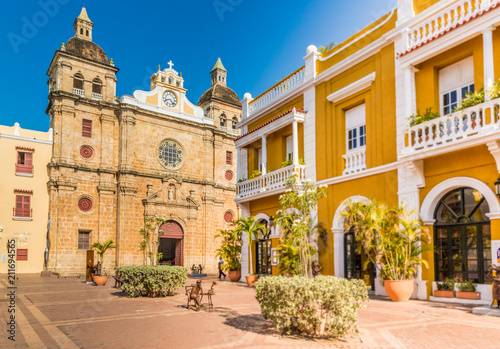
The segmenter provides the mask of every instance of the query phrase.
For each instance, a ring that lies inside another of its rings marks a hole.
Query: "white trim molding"
[[[375,81],[376,73],[374,72],[366,76],[331,94],[327,96],[327,100],[331,102],[336,103],[341,100],[354,94],[372,85],[372,83]]]
[[[435,186],[424,199],[420,210],[421,214],[422,220],[427,221],[433,220],[434,212],[437,205],[443,196],[451,190],[462,187],[470,187],[480,192],[484,196],[488,203],[490,210],[489,218],[490,216],[496,217],[496,214],[500,212],[500,204],[494,192],[483,182],[470,177],[456,177],[444,181]]]
[[[363,171],[353,174],[344,175],[330,178],[324,179],[317,182],[317,185],[330,185],[340,183],[357,179],[374,175],[395,170],[402,166],[402,162],[394,162],[387,164],[372,168],[367,169]]]

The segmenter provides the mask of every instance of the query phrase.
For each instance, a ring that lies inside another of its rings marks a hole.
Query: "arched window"
[[[84,78],[80,73],[79,75],[78,73],[74,75],[73,86],[73,93],[82,96],[84,96]]]
[[[93,87],[92,92],[98,94],[102,94],[102,83],[100,79],[97,78],[93,80]]]
[[[486,214],[490,211],[489,206],[483,195],[475,189],[465,187],[450,191],[440,201],[435,210],[434,249],[436,257],[435,266],[436,280],[443,281],[449,278],[459,281],[471,281],[477,283],[484,283],[486,274],[491,263],[491,229],[490,222]]]
[[[169,84],[173,85],[174,84],[174,80],[173,77],[169,77]]]
[[[86,31],[86,35],[88,38],[89,34],[89,31],[87,29]]]
[[[226,128],[227,126],[227,119],[225,114],[221,114],[220,119],[220,125],[221,129],[222,127]]]
[[[232,128],[233,130],[237,130],[237,127],[236,126],[238,122],[238,119],[235,117],[233,117],[232,122]]]
[[[83,28],[80,28],[80,34],[83,35]]]

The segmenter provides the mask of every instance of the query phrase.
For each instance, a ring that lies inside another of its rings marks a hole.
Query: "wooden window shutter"
[[[23,160],[21,152],[18,151],[17,154],[17,164],[23,164],[22,160],[23,162]]]
[[[17,249],[17,256],[16,260],[21,261],[27,261],[28,259],[28,249]]]
[[[28,210],[30,209],[30,196],[22,196],[23,200],[23,209]]]
[[[82,136],[85,137],[91,138],[92,136],[92,122],[91,120],[83,119],[82,122]]]
[[[226,164],[231,165],[232,165],[232,152],[228,151],[226,153]]]
[[[26,152],[25,155],[25,165],[31,166],[32,165],[33,153],[29,152]]]
[[[23,207],[23,196],[21,195],[16,195],[16,209],[17,209],[21,210]]]

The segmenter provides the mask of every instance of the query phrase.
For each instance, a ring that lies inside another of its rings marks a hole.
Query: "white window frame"
[[[263,169],[262,156],[262,149],[261,147],[258,151],[258,168],[259,172],[263,173]]]
[[[346,125],[346,153],[350,153],[358,151],[366,148],[366,106],[363,102],[363,104],[356,107],[350,109],[345,111]],[[355,143],[355,146],[350,146],[351,141]],[[353,136],[353,132],[355,135]]]
[[[456,107],[460,104],[468,92],[474,92],[474,69],[473,58],[472,56],[439,70],[439,112],[442,116],[450,114],[454,112]],[[456,95],[456,100],[451,103],[451,97],[454,92]],[[444,98],[447,94],[449,103],[445,105]]]
[[[293,135],[292,135],[285,137],[286,149],[286,161],[293,161]]]

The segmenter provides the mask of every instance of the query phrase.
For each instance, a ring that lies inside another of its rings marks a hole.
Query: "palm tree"
[[[240,217],[236,222],[237,225],[236,230],[246,233],[248,240],[248,251],[250,267],[249,268],[249,274],[253,276],[253,271],[252,254],[251,249],[253,236],[258,242],[258,234],[261,229],[265,234],[267,230],[265,225],[261,223],[257,223],[254,217],[244,218],[246,217]]]
[[[103,265],[103,261],[104,253],[109,249],[116,248],[116,246],[112,244],[115,243],[111,240],[108,240],[103,244],[96,242],[90,246],[93,249],[97,249],[97,252],[100,258],[100,261],[101,267],[99,271],[100,276],[102,276]]]

